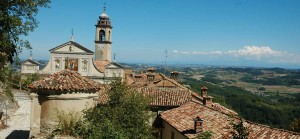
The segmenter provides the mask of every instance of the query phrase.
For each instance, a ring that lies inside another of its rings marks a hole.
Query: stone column
[[[32,93],[30,94],[31,100],[31,112],[30,116],[31,114],[30,125],[30,137],[35,136],[40,133],[40,120],[41,110],[41,106],[38,99],[38,95],[34,93]]]

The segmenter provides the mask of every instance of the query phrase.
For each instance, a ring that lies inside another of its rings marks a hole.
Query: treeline
[[[300,85],[300,77],[299,79],[300,73],[299,75],[291,75],[275,77],[270,78],[256,79],[252,77],[254,76],[245,76],[241,78],[240,77],[240,81],[254,83],[265,85],[280,85],[285,86]],[[298,79],[297,77],[298,76]]]
[[[182,84],[187,84],[191,86],[192,90],[196,92],[200,92],[200,87],[205,86],[209,88],[209,95],[214,96],[214,102],[217,102],[236,111],[241,116],[248,120],[259,123],[269,125],[273,127],[279,128],[290,129],[289,124],[296,118],[300,117],[300,95],[294,95],[294,99],[290,99],[290,103],[282,103],[274,102],[264,97],[253,94],[250,92],[238,87],[228,86],[223,86],[223,87],[205,82],[188,78]]]

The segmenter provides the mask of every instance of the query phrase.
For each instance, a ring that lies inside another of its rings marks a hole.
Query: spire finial
[[[29,59],[32,60],[32,50],[30,50],[30,55]]]
[[[106,2],[104,2],[104,13],[106,13]]]
[[[115,54],[114,52],[113,57],[114,62],[115,62],[116,56],[116,52]]]
[[[75,42],[74,41],[73,32],[73,27],[71,30],[71,41]]]

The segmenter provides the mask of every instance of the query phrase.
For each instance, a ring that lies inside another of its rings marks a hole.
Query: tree
[[[241,118],[240,117],[240,121],[237,123],[232,123],[232,125],[234,130],[230,132],[232,134],[233,138],[234,139],[248,139],[249,133],[249,129],[243,125],[243,122]]]
[[[148,102],[145,96],[142,94],[133,90],[126,86],[121,81],[117,81],[112,83],[110,88],[108,92],[109,98],[108,102],[103,105],[98,105],[93,108],[84,111],[83,118],[83,124],[75,124],[82,126],[80,128],[76,128],[76,133],[83,138],[114,139],[144,139],[151,138],[151,128],[148,122]]]
[[[197,139],[211,139],[212,137],[213,132],[211,131],[206,131],[204,132],[199,134],[196,138]]]
[[[18,58],[18,54],[22,51],[22,48],[31,48],[29,42],[26,40],[22,40],[19,36],[27,36],[29,32],[32,32],[36,28],[38,23],[35,17],[38,12],[38,7],[49,7],[50,0],[1,0],[0,3],[0,52],[1,62],[0,69],[5,65],[3,61],[8,61],[13,64],[14,58]],[[3,59],[1,58],[6,57]]]
[[[297,132],[300,132],[300,118],[296,118],[290,123],[289,128],[290,126],[290,130]]]

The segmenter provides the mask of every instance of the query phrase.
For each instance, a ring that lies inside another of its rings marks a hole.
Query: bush
[[[68,112],[62,111],[58,111],[58,115],[57,116],[58,120],[56,125],[55,125],[51,134],[50,133],[50,138],[52,138],[57,135],[65,136],[69,136],[78,137],[80,132],[81,132],[81,129],[84,129],[85,126],[81,119],[82,118],[80,114],[77,112],[72,112],[74,111]]]

